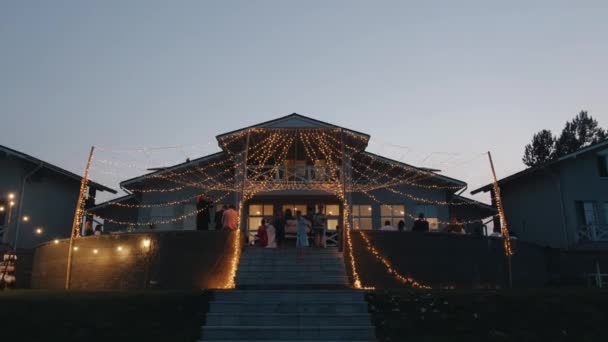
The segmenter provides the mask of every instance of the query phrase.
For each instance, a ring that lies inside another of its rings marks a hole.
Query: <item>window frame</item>
[[[374,210],[372,204],[351,204],[351,213],[353,225],[352,229],[361,230],[373,230],[373,212]],[[369,228],[361,228],[361,219],[369,220]],[[361,215],[361,207],[369,208],[363,211],[367,214],[365,215]]]
[[[390,221],[392,227],[398,227],[398,224],[402,219],[405,223],[406,209],[405,204],[397,203],[393,204],[381,204],[381,227],[385,226],[385,221]],[[391,215],[384,215],[382,208],[390,207]],[[395,207],[402,207],[396,210]]]

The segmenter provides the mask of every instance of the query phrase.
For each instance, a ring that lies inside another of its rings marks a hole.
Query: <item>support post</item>
[[[82,178],[77,202],[75,212],[73,223],[71,231],[69,244],[68,249],[68,254],[66,275],[65,282],[65,289],[70,289],[71,272],[73,253],[73,248],[74,238],[78,236],[81,226],[84,213],[84,195],[87,187],[88,181],[89,171],[91,166],[94,150],[94,146],[92,146],[90,151],[85,169],[83,178]]]
[[[345,207],[351,204],[347,201],[346,184],[346,161],[344,145],[344,133],[342,127],[340,130],[341,152],[341,172],[342,192],[344,197],[343,206],[343,212],[348,213],[350,209]],[[344,249],[344,243],[346,236],[346,230],[351,226],[345,221],[349,220],[349,215],[347,214],[342,216],[344,221],[342,225],[343,226],[342,231],[342,235],[340,239],[339,250],[341,253]]]
[[[508,266],[508,283],[511,289],[513,285],[512,276],[512,257],[513,253],[504,209],[502,202],[501,194],[500,189],[496,175],[491,153],[488,150],[488,156],[490,164],[492,174],[493,178],[493,185],[495,197],[495,202],[497,206],[499,212],[499,216],[501,225],[501,231],[503,238],[503,245],[505,254],[507,258]]]
[[[241,190],[241,194],[238,209],[239,207],[239,230],[237,240],[240,236],[241,225],[243,224],[244,202],[245,198],[245,194],[247,178],[247,163],[251,129],[248,129],[247,131],[245,148],[243,154],[243,161]],[[248,244],[249,236],[249,228],[246,221],[245,224],[245,240]]]

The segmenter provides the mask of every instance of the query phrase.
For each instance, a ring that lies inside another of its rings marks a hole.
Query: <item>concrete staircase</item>
[[[241,256],[235,282],[239,288],[261,288],[265,289],[272,288],[324,288],[349,288],[349,283],[342,255],[336,248],[316,249],[305,249],[305,254],[299,257],[297,249],[293,248],[275,249],[269,249],[250,247],[245,249]]]
[[[375,341],[374,328],[371,323],[367,304],[363,292],[349,289],[342,255],[335,249],[307,249],[308,254],[298,259],[296,249],[265,249],[248,247],[242,254],[236,278],[237,289],[216,291],[210,305],[206,323],[202,330],[202,341]]]

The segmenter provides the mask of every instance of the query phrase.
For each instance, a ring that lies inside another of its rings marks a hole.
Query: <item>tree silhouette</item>
[[[576,151],[582,148],[606,139],[606,131],[598,126],[598,122],[585,111],[581,111],[572,121],[567,122],[560,136],[556,141],[555,146],[554,158],[558,158]]]
[[[532,143],[525,146],[525,152],[522,160],[524,164],[530,167],[541,165],[549,161],[554,156],[555,140],[550,130],[543,130],[533,135]]]
[[[547,162],[576,151],[582,148],[604,140],[608,137],[608,133],[598,125],[597,121],[585,111],[581,111],[574,119],[566,123],[559,137],[555,138],[549,130],[542,130],[534,135],[531,143],[525,146],[524,156],[522,159],[523,163],[529,167],[541,165]]]

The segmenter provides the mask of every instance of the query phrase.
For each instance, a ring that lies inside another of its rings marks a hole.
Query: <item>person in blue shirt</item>
[[[303,248],[308,247],[308,231],[310,230],[311,224],[306,218],[302,217],[301,211],[296,211],[297,230],[296,239],[296,246],[298,249],[298,256],[301,256],[303,253]]]

